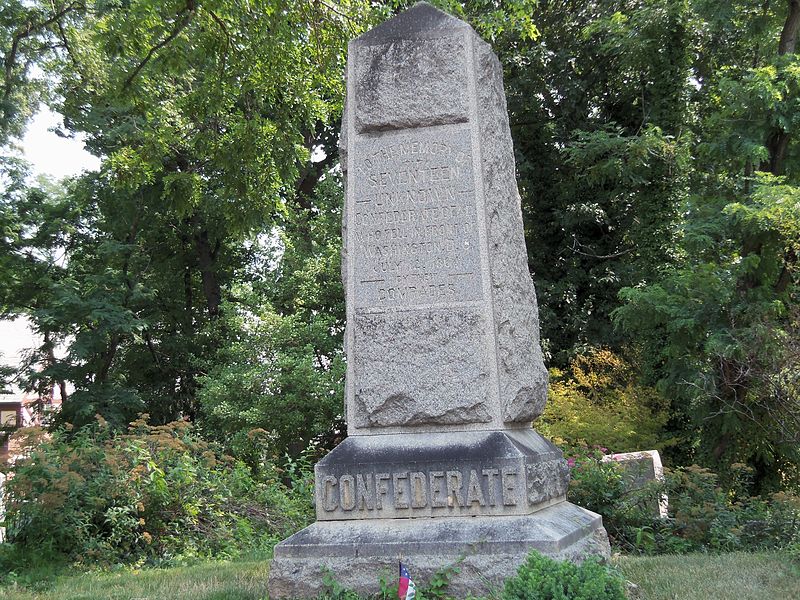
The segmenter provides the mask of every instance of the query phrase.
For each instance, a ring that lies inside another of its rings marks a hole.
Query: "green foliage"
[[[51,106],[64,116],[66,130],[83,134],[89,149],[103,159],[99,172],[83,176],[59,191],[25,184],[19,165],[3,160],[0,176],[9,180],[0,215],[3,276],[0,286],[1,316],[26,315],[45,340],[22,370],[30,390],[46,390],[56,384],[76,390],[64,400],[62,420],[83,427],[99,413],[120,430],[140,411],[147,411],[158,424],[187,416],[197,421],[200,380],[219,359],[236,353],[242,321],[234,308],[228,319],[223,310],[240,304],[240,290],[253,291],[241,313],[287,316],[297,331],[307,323],[321,362],[336,358],[329,347],[340,340],[340,287],[330,284],[332,248],[339,248],[328,226],[338,215],[316,201],[315,189],[321,180],[337,210],[341,192],[332,169],[338,157],[336,139],[343,95],[344,44],[371,22],[365,2],[312,3],[302,2],[155,2],[143,0],[123,3],[42,2],[14,3],[0,10],[0,49],[10,69],[1,83],[15,101],[0,123],[11,134],[19,134],[27,109],[19,102],[37,85],[28,70],[35,63],[53,90]],[[275,258],[269,246],[275,236],[300,249]],[[299,285],[270,285],[302,261],[308,268],[291,275]],[[294,380],[299,383],[303,372],[313,379],[301,351]],[[308,281],[325,280],[316,298],[310,298]],[[328,419],[330,429],[331,411],[321,406],[319,420]],[[67,347],[66,357],[52,352],[59,343]],[[326,232],[324,253],[313,247]]]
[[[262,476],[270,476],[272,457],[334,444],[341,435],[344,309],[338,272],[342,185],[336,168],[346,40],[411,3],[212,0],[98,2],[9,0],[0,7],[0,146],[6,154],[40,99],[64,116],[63,133],[83,135],[103,163],[98,171],[63,184],[31,183],[22,161],[0,157],[0,317],[28,316],[43,341],[20,371],[26,389],[42,394],[60,384],[65,399],[60,419],[81,428],[100,414],[119,432],[142,410],[160,425],[186,416]],[[716,487],[738,497],[737,461],[754,469],[748,493],[800,486],[800,320],[797,307],[800,224],[797,141],[799,73],[793,3],[694,0],[436,1],[437,5],[469,20],[494,45],[503,65],[531,270],[538,285],[544,348],[554,367],[551,400],[543,421],[551,436],[620,450],[662,446],[674,464],[703,463],[719,473]],[[606,467],[574,477],[588,502],[615,511],[618,483]],[[659,544],[657,527],[634,516],[633,499],[613,519],[632,546]],[[709,538],[669,537],[699,547],[727,547],[716,533]],[[726,492],[709,502],[726,515]],[[107,517],[123,523],[130,515],[121,511]]]
[[[630,489],[625,483],[623,470],[615,463],[602,461],[602,451],[573,446],[565,451],[572,466],[572,475],[568,496],[570,501],[601,514],[612,543],[621,550],[632,553],[681,553],[699,551],[744,551],[791,549],[800,539],[800,496],[787,492],[779,492],[766,496],[751,496],[749,492],[753,471],[745,464],[734,464],[731,470],[735,477],[724,486],[720,484],[719,476],[710,470],[694,465],[667,471],[665,483],[652,482],[639,489]],[[668,499],[669,517],[658,518],[656,507],[665,494]]]
[[[685,1],[615,1],[539,3],[534,20],[541,35],[533,45],[511,35],[500,37],[494,45],[503,63],[511,128],[514,139],[530,267],[537,285],[545,349],[557,368],[564,368],[575,353],[592,346],[619,348],[623,340],[612,328],[607,315],[618,305],[616,294],[622,286],[638,284],[671,257],[672,229],[685,189],[690,137],[686,135],[692,41],[691,12]]]
[[[695,466],[676,469],[668,475],[667,491],[671,505],[670,512],[674,519],[668,523],[672,533],[685,541],[688,550],[700,549],[722,551],[775,549],[790,546],[800,541],[800,497],[790,492],[777,492],[765,497],[751,497],[747,491],[753,470],[746,465],[739,463],[731,466],[735,476],[732,491],[720,486],[718,476],[710,470]]]
[[[255,470],[266,455],[298,455],[313,441],[323,449],[332,447],[340,439],[342,426],[342,402],[345,365],[343,355],[344,301],[340,281],[340,249],[341,189],[335,177],[330,176],[318,184],[306,210],[297,212],[285,221],[281,235],[267,260],[273,264],[258,281],[247,287],[240,285],[236,291],[239,303],[224,306],[224,328],[238,333],[236,338],[219,350],[209,362],[205,375],[198,380],[202,428],[207,438],[220,440],[235,456],[245,457]]]
[[[101,417],[97,425],[72,433],[65,429],[46,435],[39,429],[22,430],[19,436],[28,454],[14,465],[14,477],[8,481],[5,492],[8,545],[4,559],[8,566],[21,556],[35,556],[87,566],[120,564],[162,563],[199,556],[231,557],[248,550],[264,550],[311,519],[311,507],[307,484],[300,485],[300,494],[282,484],[276,470],[265,467],[260,480],[255,480],[248,469],[200,439],[184,421],[152,427],[144,417],[132,423],[127,433],[115,435]],[[311,474],[307,471],[300,476],[307,481]]]
[[[203,414],[203,430],[209,438],[224,440],[236,456],[249,457],[248,462],[255,467],[263,460],[262,453],[281,456],[285,452],[295,455],[306,448],[315,437],[328,433],[334,421],[340,417],[344,366],[341,356],[337,353],[329,361],[320,354],[315,342],[330,333],[323,322],[306,323],[296,316],[281,316],[271,311],[256,315],[249,315],[248,322],[241,324],[239,339],[217,352],[215,365],[200,381],[202,388],[199,396]]]
[[[569,561],[557,561],[533,551],[519,569],[516,575],[506,581],[501,597],[505,600],[625,600],[624,581],[620,575],[594,558],[589,558],[579,565]]]
[[[433,574],[427,584],[423,586],[417,580],[416,598],[423,600],[451,600],[452,596],[448,595],[448,588],[452,579],[457,576],[460,571],[460,565],[466,556],[462,555],[454,563],[443,566]],[[336,578],[336,574],[329,569],[324,569],[323,583],[325,587],[325,600],[357,600],[362,597],[355,592],[343,586]],[[396,571],[382,573],[378,580],[380,592],[373,597],[377,598],[386,599],[397,597],[398,581]]]
[[[649,448],[663,448],[662,430],[668,418],[667,403],[654,389],[637,384],[634,368],[618,355],[603,349],[596,349],[574,357],[570,364],[570,370],[567,374],[557,369],[551,369],[548,402],[536,428],[543,434],[572,445],[582,442],[589,445],[606,446],[619,453]]]
[[[673,260],[649,280],[624,287],[619,294],[623,305],[613,313],[616,325],[641,348],[646,378],[672,399],[670,428],[680,440],[671,458],[682,465],[694,461],[711,466],[727,479],[726,465],[743,461],[755,469],[754,486],[769,491],[786,484],[797,485],[798,443],[800,436],[796,369],[798,250],[798,161],[792,132],[796,122],[797,72],[795,4],[730,3],[720,12],[718,3],[696,2],[692,6],[699,53],[693,69],[697,87],[692,96],[696,141],[693,145],[689,186],[676,232]]]
[[[758,177],[751,197],[739,202],[693,198],[687,211],[695,217],[682,228],[682,264],[664,270],[660,281],[652,285],[622,290],[621,297],[625,304],[614,312],[615,322],[641,342],[647,370],[665,395],[672,398],[672,427],[682,436],[684,453],[676,459],[685,462],[695,458],[723,469],[725,464],[742,461],[757,469],[758,484],[769,488],[796,477],[800,426],[797,416],[800,399],[797,383],[798,319],[795,306],[794,266],[786,260],[799,251],[800,205],[797,188],[767,174]]]

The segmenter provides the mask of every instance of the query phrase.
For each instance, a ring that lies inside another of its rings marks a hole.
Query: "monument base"
[[[397,578],[398,560],[405,564],[418,587],[426,587],[437,572],[451,565],[459,569],[450,579],[448,594],[457,597],[484,595],[500,589],[504,580],[512,576],[532,549],[554,558],[579,561],[590,555],[611,556],[608,538],[599,515],[567,502],[561,502],[530,515],[340,521],[319,521],[293,535],[276,546],[269,577],[269,598],[315,598],[326,590],[325,577],[327,572],[339,584],[360,594],[373,594],[379,591],[381,577],[393,587]]]

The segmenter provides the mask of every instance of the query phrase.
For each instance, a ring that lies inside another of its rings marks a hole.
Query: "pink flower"
[[[568,460],[567,458],[567,463],[570,468],[572,468],[575,466],[576,462],[577,461],[573,458],[569,458]]]

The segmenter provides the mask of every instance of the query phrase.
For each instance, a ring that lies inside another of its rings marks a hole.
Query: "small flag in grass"
[[[416,590],[415,584],[411,579],[406,567],[401,562],[399,565],[399,577],[398,596],[400,600],[411,600],[415,598]]]

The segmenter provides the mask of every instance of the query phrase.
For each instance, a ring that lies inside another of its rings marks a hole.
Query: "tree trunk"
[[[204,228],[195,236],[195,244],[197,253],[198,263],[201,274],[202,288],[206,301],[209,314],[213,319],[219,317],[222,297],[221,289],[216,268],[217,267],[216,260],[220,245],[219,242],[212,244],[209,238],[208,230]]]
[[[783,168],[783,163],[788,147],[790,134],[780,127],[775,127],[769,133],[765,142],[769,155],[769,160],[762,163],[761,170],[768,171],[775,175],[781,175]],[[795,52],[798,29],[800,29],[800,0],[787,0],[788,7],[788,13],[780,36],[778,48],[778,55],[792,54]]]
[[[769,153],[769,162],[763,166],[768,168],[761,170],[766,170],[775,175],[779,175],[782,171],[783,161],[785,157],[788,146],[790,136],[787,132],[780,128],[774,128],[770,133],[765,144]]]
[[[782,55],[795,52],[797,34],[800,27],[800,0],[788,0],[788,14],[779,41],[778,54]]]

